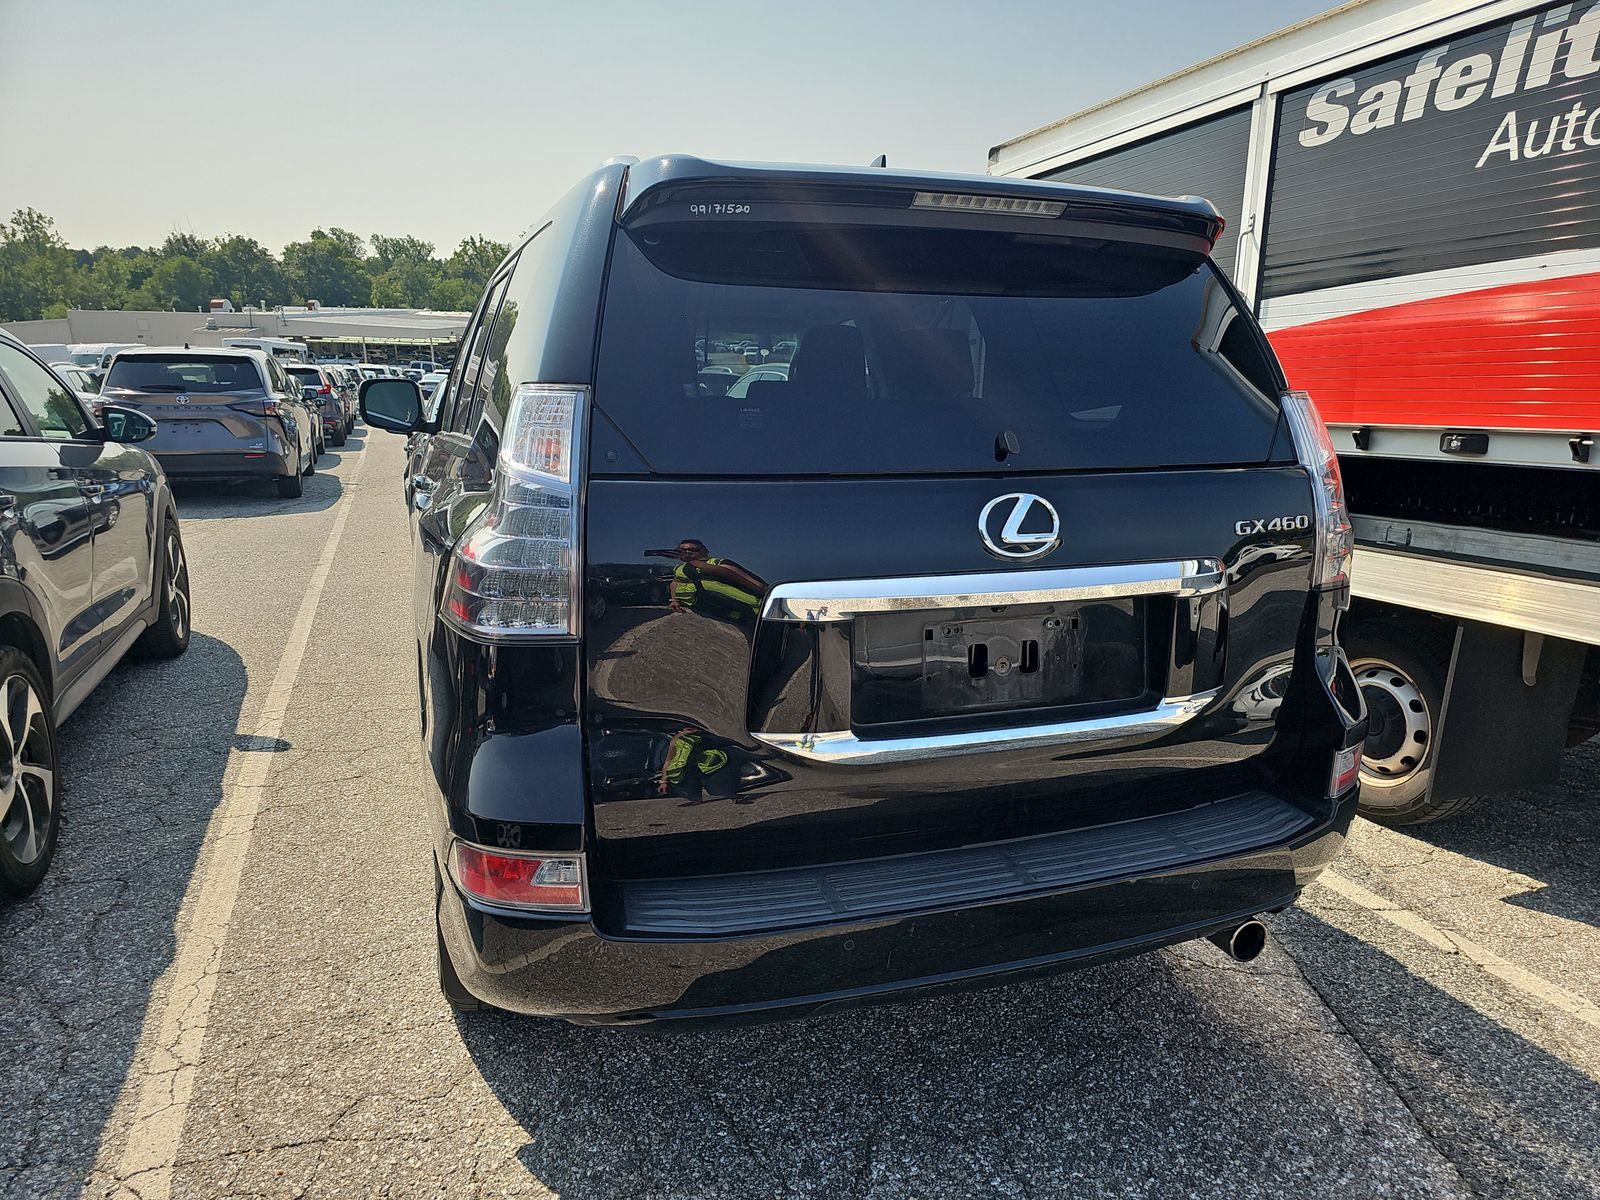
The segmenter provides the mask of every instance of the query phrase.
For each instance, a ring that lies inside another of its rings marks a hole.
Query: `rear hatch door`
[[[206,453],[263,449],[264,429],[270,398],[255,362],[248,357],[174,353],[122,354],[114,361],[101,392],[102,400],[145,412],[157,421],[157,433],[144,447],[152,453]]]
[[[1309,589],[1310,487],[1279,424],[1277,368],[1193,233],[1019,219],[823,220],[787,205],[763,221],[759,202],[721,221],[691,196],[622,227],[613,250],[593,397],[585,519],[588,742],[599,870],[618,879],[702,875],[904,854],[1106,823],[1213,801],[1271,781],[1281,738],[1270,697],[1253,710],[1239,697],[1292,659]],[[706,373],[775,369],[744,387],[709,386]]]

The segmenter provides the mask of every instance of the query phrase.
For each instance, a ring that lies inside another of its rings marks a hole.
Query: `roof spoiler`
[[[763,221],[865,224],[939,224],[1010,229],[1043,235],[1102,236],[1168,242],[1209,254],[1225,222],[1211,203],[1200,197],[1160,197],[1075,185],[984,176],[938,175],[879,167],[855,168],[708,163],[691,157],[650,158],[628,168],[625,205],[618,217],[624,226],[724,220],[747,224]]]

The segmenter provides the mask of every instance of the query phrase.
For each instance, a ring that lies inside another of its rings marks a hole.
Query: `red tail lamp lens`
[[[514,854],[456,842],[452,850],[452,875],[463,891],[485,903],[512,908],[577,911],[586,909],[582,857]]]

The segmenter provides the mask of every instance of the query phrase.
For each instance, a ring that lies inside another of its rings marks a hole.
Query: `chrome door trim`
[[[931,759],[980,753],[1096,743],[1130,743],[1166,735],[1195,717],[1218,696],[1220,688],[1182,697],[1168,697],[1151,709],[1072,721],[927,736],[873,739],[859,738],[850,730],[793,734],[753,732],[754,739],[783,752],[815,762],[869,765]]]
[[[812,623],[849,621],[862,614],[953,608],[984,608],[1010,605],[1081,601],[1151,595],[1194,596],[1221,590],[1226,582],[1221,562],[1213,557],[1175,561],[953,575],[779,584],[769,590],[763,609],[764,619]]]

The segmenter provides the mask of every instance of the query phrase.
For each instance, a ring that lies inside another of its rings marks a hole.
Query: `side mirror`
[[[301,395],[303,400],[313,405],[318,404],[318,392],[316,388],[309,386],[303,386],[301,389]]]
[[[359,406],[363,418],[370,426],[401,434],[409,434],[423,429],[423,401],[417,384],[409,379],[388,377],[368,380],[362,384],[359,395]]]
[[[101,409],[101,419],[109,441],[128,444],[143,442],[153,437],[157,431],[157,422],[145,413],[112,404],[104,404]]]

